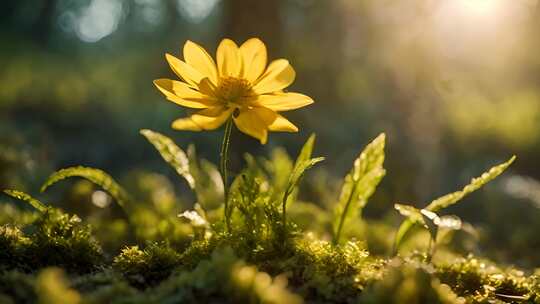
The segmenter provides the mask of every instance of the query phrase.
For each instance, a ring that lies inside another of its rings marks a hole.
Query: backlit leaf
[[[139,131],[158,151],[164,160],[172,166],[180,176],[182,176],[189,184],[190,188],[195,189],[195,181],[190,171],[189,164],[189,160],[185,152],[179,147],[168,137],[164,135],[154,131],[146,129]]]
[[[82,177],[99,186],[109,193],[117,201],[120,206],[124,208],[129,200],[130,202],[129,196],[125,190],[109,175],[100,169],[80,166],[62,169],[53,173],[46,181],[41,188],[41,192],[43,192],[55,183],[70,177]]]
[[[376,188],[386,173],[383,166],[385,156],[384,152],[385,144],[385,133],[381,134],[369,144],[365,148],[354,162],[353,167],[346,177],[343,185],[334,217],[334,244],[339,243],[340,235],[346,221],[353,216],[358,216],[367,203],[368,199],[374,192]]]
[[[4,190],[3,192],[7,195],[18,200],[24,201],[25,202],[29,204],[36,209],[41,212],[45,212],[47,208],[45,204],[29,195],[21,191],[13,190]]]
[[[432,201],[425,209],[433,212],[437,212],[443,209],[455,204],[469,194],[477,190],[500,175],[515,161],[516,157],[514,155],[506,162],[493,167],[489,170],[478,177],[472,179],[470,183],[461,190],[443,196]],[[414,223],[410,219],[406,219],[399,228],[396,234],[394,245],[394,251],[398,251],[397,250],[403,241],[406,235],[412,227]]]

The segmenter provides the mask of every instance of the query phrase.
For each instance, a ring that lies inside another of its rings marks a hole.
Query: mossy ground
[[[161,135],[155,139],[163,141],[159,151],[170,160],[174,154],[176,162],[172,164],[188,182],[195,195],[197,204],[185,204],[186,197],[177,196],[168,178],[155,173],[133,172],[125,181],[129,186],[127,191],[102,170],[76,167],[58,171],[49,178],[42,190],[63,179],[74,176],[83,177],[102,188],[97,188],[87,181],[78,181],[54,204],[47,205],[21,192],[6,191],[8,195],[28,203],[37,210],[32,211],[9,204],[0,204],[0,303],[314,303],[540,303],[540,274],[497,265],[486,259],[470,255],[460,246],[452,246],[452,240],[459,243],[471,233],[438,227],[421,217],[420,210],[408,206],[410,219],[425,225],[430,233],[413,230],[409,238],[400,237],[401,254],[391,254],[397,221],[366,221],[360,217],[362,209],[383,175],[384,135],[380,137],[361,154],[345,180],[340,196],[324,181],[312,181],[322,202],[314,204],[298,200],[298,185],[304,171],[321,159],[311,159],[314,137],[309,139],[295,163],[279,148],[268,159],[246,156],[247,167],[237,175],[230,187],[228,209],[224,211],[224,194],[218,170],[210,162],[197,160],[193,147],[187,154]],[[504,171],[511,161],[489,171],[463,190],[437,200],[442,209],[475,190]],[[427,241],[431,237],[434,246],[426,251]],[[338,196],[340,209],[334,205]]]
[[[0,303],[301,303],[540,303],[540,277],[533,274],[526,275],[517,269],[502,269],[488,261],[472,256],[431,263],[423,262],[423,255],[388,258],[371,256],[364,244],[351,241],[337,247],[311,234],[303,234],[298,231],[291,233],[284,242],[277,232],[273,237],[254,243],[252,233],[239,226],[231,232],[211,232],[193,239],[190,244],[182,248],[166,242],[151,242],[141,245],[127,246],[114,256],[105,254],[89,228],[77,218],[51,208],[25,225],[3,224],[0,229]]]

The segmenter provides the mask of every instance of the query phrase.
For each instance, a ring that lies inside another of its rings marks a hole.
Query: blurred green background
[[[189,39],[202,45],[213,54],[220,40],[228,36],[239,43],[251,37],[259,37],[267,44],[270,58],[288,58],[296,70],[298,78],[290,89],[313,97],[315,105],[284,114],[301,128],[298,134],[271,133],[268,145],[263,146],[237,132],[233,136],[234,172],[242,167],[241,153],[268,155],[273,148],[283,145],[293,157],[312,131],[318,135],[316,153],[328,159],[308,176],[300,198],[322,205],[336,198],[335,190],[361,148],[380,132],[388,134],[387,175],[377,193],[368,205],[365,216],[376,225],[384,222],[396,228],[400,219],[392,206],[397,201],[421,206],[440,195],[456,190],[489,167],[516,154],[519,159],[501,179],[450,210],[478,228],[481,236],[469,250],[502,261],[530,267],[540,266],[540,156],[540,3],[535,0],[284,0],[276,1],[228,0],[10,0],[2,2],[0,17],[0,188],[16,188],[35,193],[48,174],[62,167],[84,165],[101,168],[118,178],[127,178],[141,171],[152,171],[167,176],[177,195],[188,196],[186,188],[139,133],[138,129],[149,128],[172,136],[182,148],[194,142],[200,155],[217,162],[221,132],[194,133],[173,131],[169,126],[173,119],[186,115],[185,110],[165,100],[152,84],[153,79],[173,76],[164,58],[165,51],[178,55],[184,42]],[[66,196],[61,187],[53,197]]]

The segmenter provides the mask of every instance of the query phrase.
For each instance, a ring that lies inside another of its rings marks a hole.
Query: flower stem
[[[224,134],[220,154],[220,171],[223,183],[224,191],[224,217],[227,229],[227,231],[230,231],[230,225],[228,199],[229,199],[228,170],[228,153],[230,142],[230,138],[233,125],[233,120],[231,116],[228,120],[225,126]]]

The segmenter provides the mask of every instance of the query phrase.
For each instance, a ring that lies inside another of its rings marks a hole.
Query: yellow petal
[[[258,82],[254,85],[253,90],[258,94],[272,93],[283,89],[287,87],[294,81],[295,77],[295,71],[286,59],[279,59],[270,63],[270,64],[264,74],[259,78]]]
[[[197,44],[193,42],[188,40],[185,44],[183,50],[184,59],[186,63],[194,68],[199,72],[209,79],[213,84],[217,85],[217,71],[215,62],[209,54],[202,47]]]
[[[166,54],[166,58],[171,68],[175,73],[178,76],[192,86],[192,87],[197,88],[199,82],[206,77],[194,68],[181,60],[169,54]]]
[[[239,77],[241,73],[242,67],[242,59],[240,55],[240,52],[236,43],[229,39],[223,39],[218,47],[216,56],[219,76],[224,77],[228,76],[233,77]]]
[[[288,92],[290,93],[280,93],[260,95],[257,98],[257,103],[265,107],[275,111],[286,111],[300,108],[308,105],[313,103],[313,100],[308,96],[298,93]]]
[[[182,118],[175,120],[172,124],[172,128],[177,130],[196,131],[202,131],[203,129],[196,124],[195,123],[190,117],[186,117],[188,118]]]
[[[267,61],[267,52],[266,47],[263,42],[259,39],[255,38],[251,38],[245,42],[240,46],[240,51],[242,56],[243,62],[243,77],[251,82],[255,82],[258,78],[264,71]]]
[[[278,114],[276,119],[267,127],[271,131],[292,132],[298,132],[298,128],[288,120],[282,116]]]
[[[205,78],[200,81],[198,88],[201,93],[207,95],[207,96],[211,96],[215,98],[215,94],[216,86],[207,78]]]
[[[191,118],[196,125],[205,130],[213,130],[218,128],[231,116],[233,109],[222,107],[214,107],[208,109],[202,110],[191,116]]]
[[[239,115],[233,119],[239,130],[246,134],[256,138],[262,143],[260,144],[265,144],[267,141],[268,126],[272,124],[277,117],[277,113],[271,110],[261,107],[253,108],[241,111]]]
[[[227,108],[223,107],[212,107],[198,112],[188,117],[175,120],[172,125],[172,128],[179,130],[199,131],[206,130],[211,130],[219,128],[232,114],[232,109]]]
[[[168,79],[158,79],[154,81],[154,85],[171,101],[182,106],[200,109],[207,108],[212,105],[217,103],[217,100],[213,97],[208,96],[201,93],[193,89],[186,84],[182,82]]]

